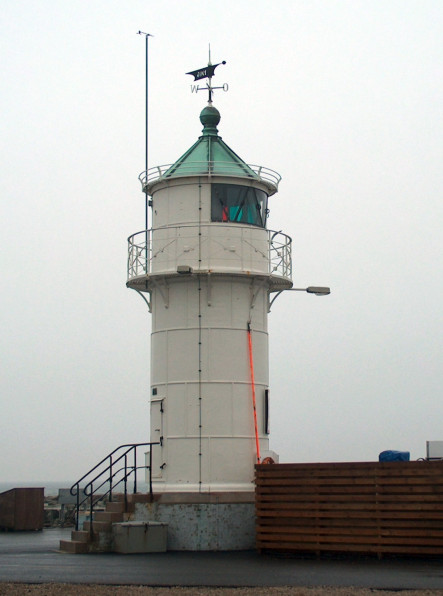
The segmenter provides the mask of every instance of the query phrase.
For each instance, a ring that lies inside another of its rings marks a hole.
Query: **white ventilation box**
[[[426,441],[426,460],[438,460],[443,459],[443,441]]]

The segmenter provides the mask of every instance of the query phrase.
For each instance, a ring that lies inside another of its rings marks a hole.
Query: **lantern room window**
[[[212,184],[211,193],[211,220],[215,222],[231,222],[251,225],[265,227],[267,211],[267,201],[268,197],[265,192],[252,187],[229,184]]]

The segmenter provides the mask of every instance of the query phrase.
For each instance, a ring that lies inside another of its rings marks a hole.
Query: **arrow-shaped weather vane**
[[[222,64],[226,64],[226,60],[214,65],[211,62],[210,46],[209,49],[209,58],[208,65],[202,68],[186,73],[187,74],[194,76],[194,82],[203,79],[208,78],[208,82],[205,87],[201,87],[198,85],[191,85],[191,91],[196,93],[201,90],[208,90],[208,102],[212,104],[212,97],[214,89],[223,89],[224,91],[228,91],[228,84],[226,83],[219,87],[212,87],[212,78],[214,74],[216,67]]]

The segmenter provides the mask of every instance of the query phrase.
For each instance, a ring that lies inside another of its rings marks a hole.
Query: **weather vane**
[[[208,65],[202,68],[186,73],[187,74],[194,76],[194,81],[196,81],[207,78],[209,80],[203,88],[198,85],[191,85],[191,92],[196,92],[203,90],[208,90],[208,101],[211,105],[212,101],[213,91],[216,89],[222,89],[227,92],[229,88],[227,83],[225,83],[221,86],[217,87],[212,86],[212,78],[214,74],[216,67],[222,64],[226,64],[226,60],[214,65],[211,62],[211,57],[210,44],[209,47],[209,56]]]

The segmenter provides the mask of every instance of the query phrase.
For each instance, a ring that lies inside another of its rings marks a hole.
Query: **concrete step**
[[[139,503],[145,503],[150,502],[150,496],[147,494],[138,493],[134,494],[128,495],[128,503],[134,503],[132,504]]]
[[[112,530],[112,522],[110,521],[94,521],[92,522],[93,526],[93,531],[94,533],[105,532],[111,532]],[[83,525],[83,530],[89,533],[90,529],[90,522],[84,522]]]
[[[127,497],[128,504],[137,503],[141,503],[150,502],[150,497],[148,494],[140,493],[129,493],[128,492]],[[124,494],[117,494],[112,497],[117,501],[123,501],[124,503]]]
[[[102,512],[96,512],[94,515],[94,522],[109,522],[114,523],[123,521],[123,512],[104,511]]]
[[[90,541],[90,533],[86,531],[80,531],[82,530],[77,531],[73,530],[71,533],[71,541],[85,542],[86,543]]]
[[[124,513],[125,511],[125,505],[124,501],[115,501],[111,502],[106,503],[106,511],[109,512],[115,512]]]
[[[106,507],[106,511],[111,511],[131,512],[131,514],[134,510],[134,503],[130,501],[128,494],[127,497],[127,502],[125,505],[124,496],[125,495],[119,494],[113,496],[113,501],[107,503]]]
[[[60,540],[60,551],[73,554],[83,554],[89,552],[89,543],[72,540]]]

